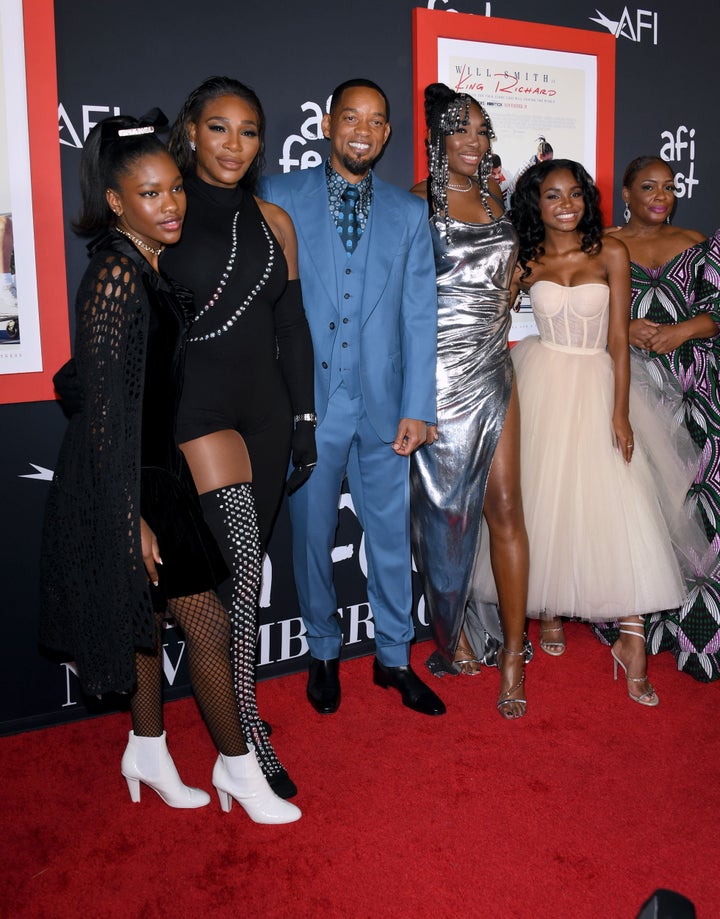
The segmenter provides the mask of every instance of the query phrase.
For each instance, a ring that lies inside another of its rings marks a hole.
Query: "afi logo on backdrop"
[[[590,21],[594,22],[604,27],[618,38],[625,38],[635,42],[651,39],[653,44],[657,46],[658,28],[658,13],[650,10],[638,9],[633,12],[624,7],[619,20],[613,20],[596,8],[597,17],[589,17]]]
[[[695,178],[695,128],[689,128],[684,125],[680,125],[673,131],[663,131],[660,136],[664,143],[659,154],[666,162],[674,165],[676,194],[678,198],[692,198],[694,187],[700,185],[699,180]],[[681,173],[680,168],[686,170]]]
[[[60,143],[75,148],[82,148],[84,141],[92,127],[103,118],[110,116],[117,116],[121,114],[119,106],[85,105],[81,107],[80,124],[76,127],[70,118],[63,104],[61,102],[58,107],[58,119],[60,138]]]
[[[290,172],[293,168],[306,169],[319,165],[324,160],[324,153],[308,145],[319,141],[324,143],[325,139],[322,133],[321,124],[323,116],[329,109],[329,96],[324,109],[317,103],[308,100],[300,106],[301,112],[310,113],[300,126],[299,132],[288,135],[283,142],[282,155],[278,162],[284,173]]]

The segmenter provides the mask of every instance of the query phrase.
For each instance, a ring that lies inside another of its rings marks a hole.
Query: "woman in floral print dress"
[[[680,669],[705,682],[720,678],[720,522],[720,390],[718,376],[720,354],[720,230],[709,241],[696,231],[675,227],[667,223],[675,204],[674,176],[669,166],[658,156],[644,156],[631,161],[623,176],[623,198],[626,204],[626,225],[614,232],[630,252],[632,294],[630,342],[635,357],[644,360],[648,370],[661,388],[682,393],[682,417],[701,454],[700,467],[687,499],[702,521],[715,560],[707,569],[712,573],[689,584],[689,595],[681,608],[646,617],[646,638],[649,653],[672,649]],[[611,624],[594,626],[597,635],[611,643],[617,636],[617,627]]]

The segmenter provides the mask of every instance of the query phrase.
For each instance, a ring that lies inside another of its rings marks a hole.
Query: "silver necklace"
[[[275,246],[273,238],[264,221],[261,225],[269,247],[268,259],[263,275],[242,303],[225,323],[214,331],[201,335],[188,337],[187,342],[197,342],[208,341],[216,338],[229,330],[243,314],[249,305],[262,290],[270,276],[273,268],[275,255]],[[237,224],[240,212],[236,211],[233,219],[232,230],[232,239],[230,255],[217,287],[210,299],[198,312],[192,320],[193,324],[206,314],[219,299],[223,292],[231,275],[237,255]]]
[[[137,247],[154,255],[160,255],[166,247],[162,245],[158,248],[154,248],[147,244],[137,237],[129,232],[118,226],[115,226],[116,231],[123,235],[135,244]]]
[[[466,193],[470,191],[473,185],[473,183],[470,177],[467,177],[467,186],[461,186],[455,185],[450,182],[446,183],[446,187],[454,191],[462,193]]]
[[[481,186],[479,187],[481,200],[490,221],[494,223],[496,219],[492,211],[488,201],[488,192]],[[446,188],[462,193],[466,193],[470,191],[474,184],[471,178],[470,177],[466,178],[468,183],[467,187],[458,186],[448,182],[446,184]]]

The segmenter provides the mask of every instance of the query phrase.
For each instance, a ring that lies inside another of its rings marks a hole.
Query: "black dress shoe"
[[[307,689],[307,697],[318,713],[323,714],[334,713],[339,707],[341,696],[339,677],[339,659],[321,660],[310,657],[310,662]]]
[[[286,770],[283,769],[267,777],[268,783],[276,795],[284,799],[291,798],[297,794],[297,787],[290,778]]]
[[[384,688],[393,687],[399,690],[404,705],[420,713],[428,715],[442,715],[447,711],[441,699],[417,676],[409,665],[405,666],[387,667],[375,657],[373,667],[373,676],[375,684]]]

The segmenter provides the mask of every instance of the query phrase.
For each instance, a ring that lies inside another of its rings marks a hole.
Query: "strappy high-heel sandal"
[[[508,720],[512,720],[522,717],[526,714],[526,708],[527,702],[524,697],[516,698],[511,698],[512,694],[516,692],[524,685],[525,679],[524,664],[523,670],[519,681],[505,691],[500,693],[497,702],[497,707],[502,717]],[[498,669],[501,669],[500,653],[525,658],[525,650],[521,651],[512,651],[508,649],[503,644],[498,655]],[[505,707],[516,703],[520,704],[522,709],[520,713],[516,714]]]
[[[561,656],[566,651],[566,645],[563,626],[561,622],[558,626],[547,628],[540,627],[539,638],[539,645],[544,652],[551,656]],[[544,640],[544,636],[552,633],[559,633],[563,640]]]
[[[639,678],[628,677],[628,669],[626,664],[617,656],[614,644],[610,651],[614,661],[614,679],[617,680],[618,666],[622,667],[626,677],[629,698],[633,701],[645,706],[653,707],[659,705],[659,699],[647,676],[647,670],[643,677]],[[640,623],[621,621],[619,630],[620,634],[632,635],[645,641],[644,626]],[[636,696],[631,690],[631,684],[641,684],[646,683],[650,688]]]
[[[475,676],[480,675],[480,669],[481,661],[475,657],[474,653],[468,645],[459,641],[456,647],[453,663],[458,669],[460,675]]]

